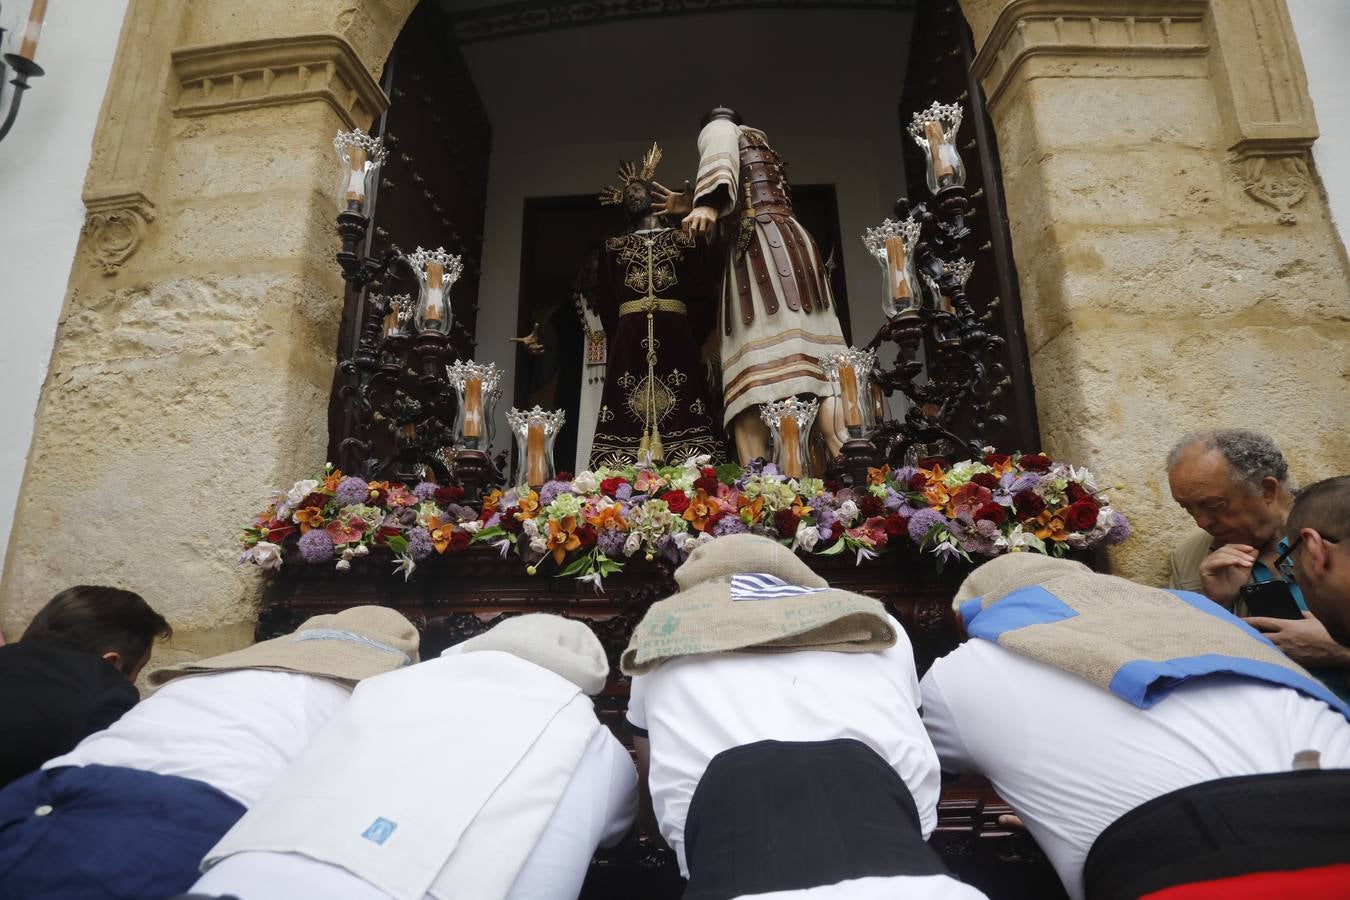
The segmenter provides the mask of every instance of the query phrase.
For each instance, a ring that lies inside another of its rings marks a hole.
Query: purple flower
[[[713,528],[713,536],[718,537],[734,534],[745,533],[749,529],[739,517],[732,515],[725,515],[722,518],[718,519]]]
[[[500,526],[501,520],[501,513],[497,512],[492,514],[484,523],[484,527],[495,527]]]
[[[949,520],[936,510],[928,508],[918,510],[909,518],[908,531],[911,539],[917,543],[921,542],[934,525],[950,526]]]
[[[1112,545],[1121,543],[1127,539],[1131,534],[1131,527],[1128,521],[1124,515],[1118,512],[1113,512],[1113,524],[1104,537],[1104,543]]]
[[[417,497],[419,501],[425,502],[433,500],[436,491],[439,487],[437,483],[423,481],[418,483],[412,490],[413,495]]]
[[[631,484],[624,482],[619,485],[615,491],[615,499],[622,502],[631,500],[633,493],[633,489]]]
[[[1014,485],[1018,477],[1013,471],[1009,470],[1002,475],[999,480],[999,488],[1004,491],[1011,491],[1012,486]]]
[[[597,535],[597,545],[601,553],[612,559],[619,559],[627,536],[621,531],[611,528],[607,528],[600,531]]]
[[[554,501],[562,493],[570,492],[571,488],[570,483],[554,480],[549,480],[540,490],[539,502],[541,507],[546,506]]]
[[[1041,475],[1030,473],[1019,477],[1008,489],[1010,494],[1015,494],[1034,489],[1042,479]]]
[[[430,534],[426,528],[416,527],[409,530],[406,534],[408,542],[408,552],[414,561],[420,561],[426,558],[432,553],[434,546]]]
[[[832,525],[821,524],[817,526],[817,533],[820,540],[827,540],[831,539],[833,532]]]
[[[451,503],[444,511],[456,521],[469,521],[478,518],[478,514],[472,508],[459,504]]]
[[[778,467],[775,463],[769,462],[763,466],[761,473],[762,476],[778,476],[781,474]]]
[[[892,481],[903,486],[907,486],[910,479],[920,471],[916,468],[911,466],[905,466],[892,472],[889,477]]]
[[[347,476],[340,481],[335,491],[335,498],[341,506],[353,505],[363,503],[369,499],[370,493],[368,483],[363,479],[353,476]]]
[[[959,546],[969,554],[987,557],[998,555],[998,550],[991,538],[981,533],[977,524],[976,528],[959,528],[954,536]],[[978,524],[992,524],[984,521]]]
[[[299,553],[304,561],[313,564],[326,562],[332,559],[334,552],[334,545],[330,536],[323,529],[312,529],[300,538],[298,544]]]
[[[678,565],[682,561],[680,550],[678,545],[672,536],[668,535],[660,539],[657,546],[661,554],[671,562]]]
[[[892,488],[887,485],[884,501],[884,505],[888,512],[894,513],[898,512],[905,504],[904,498]]]

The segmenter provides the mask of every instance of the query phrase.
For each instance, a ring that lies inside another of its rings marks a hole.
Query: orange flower
[[[581,546],[580,537],[575,533],[576,523],[574,517],[569,516],[559,521],[550,521],[546,546],[552,551],[556,565],[561,565],[567,553]]]
[[[719,511],[719,507],[715,500],[709,497],[705,489],[698,488],[682,516],[684,520],[690,522],[695,530],[702,531],[709,517],[713,515]]]
[[[790,508],[794,515],[799,519],[814,513],[814,509],[804,503],[801,494],[794,497],[793,503]]]
[[[950,500],[950,495],[940,478],[931,482],[922,493],[929,506],[941,510],[945,510]]]
[[[607,528],[623,531],[627,529],[627,521],[622,517],[621,508],[617,505],[610,505],[599,510],[596,514],[586,517],[587,521],[599,530]]]
[[[344,477],[343,473],[338,469],[334,469],[333,472],[326,476],[323,480],[324,489],[330,493],[334,492],[338,484]]]
[[[295,512],[293,517],[296,522],[300,524],[302,535],[313,529],[321,528],[325,525],[327,520],[323,517],[321,507],[311,506]]]
[[[517,519],[522,521],[536,517],[539,506],[539,494],[532,490],[521,496],[518,502],[519,511],[516,515]]]
[[[753,524],[760,519],[765,501],[763,496],[750,500],[742,494],[739,501],[740,517],[748,524]]]
[[[373,481],[368,483],[370,494],[367,502],[374,503],[378,502],[389,490],[391,486],[390,482],[386,481]]]
[[[485,497],[482,503],[482,518],[485,522],[494,513],[498,510],[503,493],[500,489],[495,489]]]
[[[1067,540],[1068,534],[1063,519],[1058,515],[1053,515],[1049,510],[1045,510],[1036,518],[1040,525],[1034,533],[1039,539],[1063,542]]]
[[[427,526],[433,544],[438,554],[443,554],[450,544],[455,529],[454,522],[443,522],[437,517],[433,516],[428,519]]]
[[[875,485],[883,484],[889,475],[891,470],[888,464],[878,468],[868,467],[868,484]]]

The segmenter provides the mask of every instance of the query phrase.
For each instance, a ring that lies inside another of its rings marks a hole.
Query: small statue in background
[[[783,162],[768,143],[763,132],[743,125],[740,115],[721,106],[706,115],[698,141],[700,161],[693,201],[667,191],[657,211],[665,213],[688,212],[682,223],[692,237],[710,239],[719,220],[731,220],[722,232],[726,273],[722,281],[720,322],[724,417],[742,463],[768,454],[768,431],[759,414],[760,404],[806,393],[821,397],[816,426],[833,457],[848,435],[837,428],[836,401],[820,363],[821,357],[846,347],[835,309],[827,268],[812,237],[795,218]]]
[[[639,165],[629,162],[619,166],[622,187],[608,187],[599,197],[603,204],[621,206],[629,225],[628,233],[606,240],[599,256],[593,306],[607,335],[607,369],[590,457],[590,467],[663,461],[674,464],[705,453],[720,459],[722,446],[699,347],[715,323],[719,256],[705,241],[664,223],[654,206],[659,198],[669,207],[672,193],[652,180],[662,152],[654,143]]]

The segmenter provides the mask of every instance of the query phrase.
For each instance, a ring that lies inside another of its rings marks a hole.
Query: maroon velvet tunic
[[[719,408],[711,400],[700,348],[716,318],[719,253],[676,229],[659,229],[620,236],[606,241],[600,257],[595,294],[596,310],[609,337],[607,371],[590,458],[591,469],[637,463],[644,436],[658,435],[666,463],[675,464],[705,452],[720,461],[723,453]],[[650,324],[655,362],[648,361],[648,307],[652,307]]]

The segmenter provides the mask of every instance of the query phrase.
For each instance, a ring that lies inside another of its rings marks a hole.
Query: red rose
[[[831,527],[831,540],[838,540],[844,532],[844,527],[842,523],[836,520]]]
[[[499,523],[502,528],[508,533],[517,534],[521,532],[523,528],[523,523],[516,515],[519,511],[519,507],[511,507],[502,511]]]
[[[897,514],[892,514],[887,516],[883,524],[886,533],[889,539],[906,534],[908,523],[906,519]]]
[[[688,509],[689,503],[689,498],[681,491],[669,491],[660,495],[659,499],[665,501],[672,512],[681,515]]]
[[[986,520],[1000,526],[1004,523],[1007,514],[1004,507],[994,502],[987,502],[978,508],[973,515],[976,521]]]
[[[1076,503],[1086,498],[1095,500],[1092,494],[1085,489],[1077,482],[1069,482],[1066,489],[1067,496],[1070,503]]]
[[[700,469],[700,475],[705,478],[716,478],[717,473],[715,467],[711,466],[705,466]]]
[[[833,478],[827,478],[823,480],[823,485],[826,491],[833,493],[837,493],[843,489],[843,483],[839,479]]]
[[[948,462],[946,458],[942,456],[931,456],[919,460],[917,464],[917,468],[930,470],[939,467],[943,468],[944,470],[948,468]]]
[[[377,530],[373,541],[378,544],[386,544],[388,538],[402,534],[402,529],[391,526],[380,526]]]
[[[625,479],[618,477],[603,479],[600,486],[602,493],[611,497],[615,496],[618,489],[621,485],[626,483]]]
[[[907,485],[910,491],[915,492],[923,492],[928,485],[928,480],[926,475],[919,471],[910,477]]]
[[[715,475],[705,475],[695,480],[692,485],[695,490],[702,489],[708,496],[713,497],[717,495],[719,483]]]
[[[883,502],[874,495],[868,493],[863,495],[858,505],[861,513],[864,518],[871,518],[885,515],[885,508]]]
[[[999,486],[999,478],[992,473],[987,472],[975,473],[971,478],[971,483],[993,490]]]
[[[1095,526],[1098,516],[1098,505],[1089,498],[1072,504],[1066,508],[1062,515],[1067,526],[1070,530],[1083,532],[1089,531]]]
[[[1053,462],[1044,454],[1037,453],[1022,456],[1019,461],[1022,468],[1028,471],[1035,472],[1047,472]]]
[[[983,458],[983,462],[987,465],[994,467],[1002,466],[1010,462],[1011,457],[1007,454],[995,453],[986,453]]]
[[[307,496],[297,505],[294,508],[298,510],[313,507],[323,508],[331,498],[330,495],[319,492],[313,492]]]
[[[449,543],[448,548],[450,552],[459,552],[465,549],[470,545],[471,537],[469,533],[461,529],[456,529],[452,534]]]
[[[790,538],[794,536],[796,532],[798,520],[794,512],[790,509],[784,509],[775,513],[774,520],[775,527],[780,537]]]
[[[1043,500],[1033,492],[1028,490],[1019,492],[1013,496],[1016,514],[1023,519],[1030,519],[1034,518],[1044,511],[1045,505]]]
[[[439,504],[443,506],[460,501],[464,497],[465,492],[463,487],[454,485],[436,487],[433,496],[435,501]]]
[[[556,473],[553,480],[564,482],[571,482],[574,478],[574,474],[569,471],[562,471]]]
[[[586,549],[595,545],[596,541],[596,531],[594,527],[589,525],[585,525],[577,529],[576,533],[581,543],[581,548]]]

